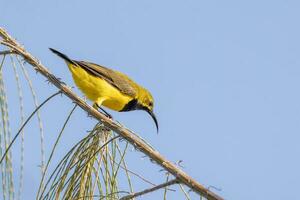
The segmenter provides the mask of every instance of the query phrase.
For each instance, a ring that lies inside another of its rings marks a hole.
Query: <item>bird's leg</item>
[[[107,116],[108,118],[113,119],[112,115],[110,114],[104,109],[96,103],[94,103],[93,106],[95,109],[100,109],[103,113],[103,114]]]
[[[100,110],[104,112],[104,113],[108,118],[113,119],[112,115],[107,112],[106,110],[101,107],[99,107]]]

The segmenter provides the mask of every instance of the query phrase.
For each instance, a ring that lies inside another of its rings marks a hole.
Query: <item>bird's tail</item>
[[[76,65],[76,63],[67,56],[64,54],[52,48],[49,48],[52,52],[60,57],[65,60],[65,61],[73,64]]]

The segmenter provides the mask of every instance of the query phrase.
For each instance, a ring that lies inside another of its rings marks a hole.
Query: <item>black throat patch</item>
[[[137,99],[134,99],[132,100],[125,105],[122,110],[119,111],[121,112],[130,111],[138,109],[137,108],[137,103],[138,103]]]

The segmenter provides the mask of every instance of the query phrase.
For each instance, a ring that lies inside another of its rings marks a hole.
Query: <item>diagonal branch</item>
[[[107,117],[89,105],[72,91],[69,87],[53,75],[50,71],[28,52],[14,39],[2,28],[0,26],[0,35],[3,39],[0,43],[8,47],[17,54],[23,57],[25,61],[32,65],[35,70],[40,73],[47,78],[49,82],[50,82],[58,88],[75,103],[92,116],[96,119],[102,122],[105,126],[109,128],[121,136],[145,154],[152,160],[176,177],[178,181],[186,185],[191,189],[197,193],[205,197],[209,200],[223,200],[223,198],[214,193],[199,183],[187,174],[180,169],[174,164],[166,159],[157,151],[148,145],[138,137],[130,130],[127,129],[118,123]]]

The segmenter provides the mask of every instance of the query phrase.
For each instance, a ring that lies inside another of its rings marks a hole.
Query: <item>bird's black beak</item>
[[[157,119],[154,113],[152,112],[154,111],[152,111],[147,108],[145,110],[148,114],[149,112],[149,114],[152,118],[155,123],[157,130],[157,134],[159,130],[158,123]]]

